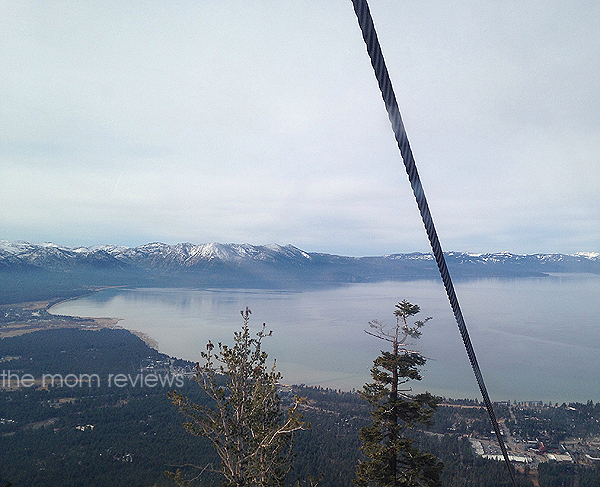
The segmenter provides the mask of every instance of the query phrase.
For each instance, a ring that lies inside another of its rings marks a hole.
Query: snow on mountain
[[[151,270],[158,269],[164,272],[192,271],[196,269],[213,268],[215,272],[227,265],[231,269],[253,266],[253,272],[265,273],[265,269],[294,270],[320,269],[325,275],[350,281],[354,279],[379,279],[386,275],[393,278],[409,273],[417,276],[420,268],[430,272],[436,268],[432,255],[428,253],[393,254],[379,257],[347,257],[318,253],[308,253],[290,245],[283,246],[276,244],[263,245],[210,243],[204,244],[180,243],[173,245],[155,242],[135,247],[102,244],[88,247],[68,247],[46,242],[38,244],[21,241],[15,242],[0,240],[0,265],[2,269],[31,267],[58,270],[76,269],[82,267],[108,269],[114,268]],[[508,252],[490,253],[451,252],[444,253],[451,271],[467,272],[470,276],[482,271],[486,275],[539,275],[545,272],[591,272],[600,273],[600,253],[580,252],[572,255],[558,254],[539,254],[521,255]]]
[[[230,244],[212,243],[195,245],[190,243],[182,243],[171,245],[155,242],[133,248],[119,247],[113,247],[107,250],[112,255],[120,260],[145,267],[176,267],[189,268],[203,263],[230,262],[240,262],[246,260],[252,260],[268,262],[276,262],[282,259],[299,258],[310,259],[310,255],[290,245],[283,247],[275,244],[264,246],[255,246],[248,244]]]
[[[72,249],[65,247],[61,247],[52,243],[32,244],[28,242],[19,241],[15,242],[2,241],[0,245],[1,252],[0,259],[3,253],[8,254],[22,263],[42,267],[54,268],[63,265],[73,258],[76,254]]]
[[[592,260],[598,260],[600,257],[600,253],[590,252],[578,252],[572,255],[585,258]]]

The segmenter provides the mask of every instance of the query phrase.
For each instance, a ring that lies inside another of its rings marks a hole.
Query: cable
[[[385,63],[368,5],[366,0],[352,0],[356,15],[385,105],[388,115],[422,219],[441,277],[450,303],[470,362],[491,421],[514,487],[516,487],[515,475],[500,430],[477,360],[446,263],[416,166],[391,82]]]

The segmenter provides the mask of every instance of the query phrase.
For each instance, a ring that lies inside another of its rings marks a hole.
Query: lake
[[[232,344],[233,334],[243,323],[239,312],[248,306],[252,310],[251,329],[258,331],[264,321],[274,335],[264,341],[263,348],[275,359],[284,383],[304,384],[345,390],[360,389],[370,378],[369,372],[373,360],[387,343],[365,334],[369,321],[376,319],[393,324],[394,304],[404,299],[419,305],[422,311],[415,319],[434,317],[424,326],[422,338],[413,342],[411,348],[420,350],[428,359],[421,382],[413,385],[414,392],[426,390],[438,395],[455,398],[481,398],[441,281],[433,280],[348,285],[332,289],[300,292],[242,289],[109,289],[55,305],[51,313],[77,316],[121,318],[120,327],[146,333],[158,342],[159,350],[172,356],[197,361],[208,340]],[[465,280],[455,283],[457,293],[485,381],[492,400],[561,402],[600,400],[600,275],[563,275],[539,278]]]

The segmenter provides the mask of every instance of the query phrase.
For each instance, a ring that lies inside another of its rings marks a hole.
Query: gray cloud
[[[151,241],[223,241],[292,243],[309,250],[362,255],[429,249],[351,6],[342,0],[318,4],[289,2],[177,3],[12,2],[5,7],[0,54],[0,163],[0,232],[5,239],[48,240],[74,245],[104,242],[135,245]],[[554,2],[551,6],[533,2],[432,3],[370,1],[370,5],[410,139],[445,250],[536,252],[597,251],[599,242],[600,64],[597,54],[600,7],[593,2]]]

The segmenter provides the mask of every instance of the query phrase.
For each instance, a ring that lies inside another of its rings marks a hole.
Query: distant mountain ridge
[[[118,245],[96,245],[88,247],[68,247],[50,243],[41,244],[0,240],[0,294],[15,290],[20,286],[46,286],[69,289],[110,285],[181,287],[248,287],[290,289],[332,285],[355,282],[375,282],[389,280],[407,280],[421,278],[439,278],[436,264],[431,253],[404,253],[367,257],[352,257],[304,251],[292,245],[263,245],[210,243],[206,244],[179,243],[174,245],[151,243],[132,248]],[[445,257],[452,275],[457,278],[476,277],[514,277],[543,276],[549,273],[589,273],[600,274],[600,253],[554,254],[534,254],[446,252]]]
[[[196,245],[189,243],[170,245],[162,243],[151,243],[133,248],[115,245],[96,245],[89,247],[72,247],[60,246],[53,243],[34,244],[20,241],[14,242],[0,240],[0,266],[7,268],[24,268],[33,266],[50,270],[65,270],[88,265],[104,267],[155,269],[184,269],[208,263],[253,261],[271,262],[311,260],[311,255],[290,245],[284,247],[275,244],[260,246],[245,244],[230,244],[212,243]]]
[[[179,271],[219,263],[240,264],[254,262],[276,265],[315,266],[324,264],[346,266],[351,263],[379,267],[387,263],[392,268],[398,267],[397,263],[422,263],[424,270],[429,269],[434,262],[432,254],[416,252],[367,257],[352,257],[304,251],[292,245],[283,246],[276,244],[263,245],[210,243],[204,244],[180,243],[172,245],[156,242],[134,247],[114,245],[101,245],[73,247],[62,246],[52,243],[36,243],[0,240],[0,269],[37,268],[58,271],[63,271],[88,266],[100,268],[111,268]],[[600,273],[600,253],[582,252],[574,254],[531,254],[523,255],[506,252],[494,253],[476,253],[445,251],[445,257],[449,265],[478,270],[488,269],[492,274],[505,275],[507,270],[514,272],[520,269],[519,275],[552,272],[583,272]]]

